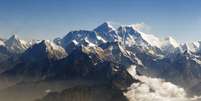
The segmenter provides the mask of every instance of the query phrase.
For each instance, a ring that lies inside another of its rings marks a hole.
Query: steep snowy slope
[[[181,44],[182,50],[185,51],[185,50],[195,53],[199,51],[200,49],[200,42],[190,42],[192,43],[187,43]]]
[[[49,60],[53,59],[54,60],[61,59],[67,56],[67,54],[63,48],[59,46],[48,40],[43,40],[43,41],[39,43],[34,45],[28,49],[22,54],[22,58],[23,58],[27,61],[29,60],[38,61],[42,59],[51,59]]]
[[[171,37],[166,37],[168,38],[161,39],[161,44],[160,48],[164,53],[169,54],[174,53],[179,51],[180,46],[178,42],[174,39]]]
[[[97,32],[97,35],[98,33],[100,40],[101,38],[106,42],[113,42],[117,40],[118,40],[118,36],[117,33],[118,33],[114,27],[108,22],[106,22],[102,24],[93,30],[96,32]]]
[[[64,48],[69,47],[67,46],[71,44],[69,43],[73,43],[72,42],[77,45],[82,46],[82,45],[86,46],[91,45],[89,46],[94,46],[104,42],[104,40],[98,36],[96,32],[92,31],[89,31],[82,30],[78,31],[74,31],[70,32],[62,39],[61,40],[61,44]]]
[[[11,36],[8,40],[5,41],[5,45],[10,52],[13,53],[21,53],[25,51],[29,46],[30,45],[26,44],[28,43],[23,40],[21,40],[15,35]]]

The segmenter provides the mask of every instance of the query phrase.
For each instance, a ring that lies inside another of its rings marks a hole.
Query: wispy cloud
[[[147,32],[147,33],[151,33],[151,27],[143,22],[138,23],[132,24],[133,27],[140,31]]]
[[[145,28],[145,24],[142,22],[143,23],[138,23],[131,25],[138,30],[143,30]]]

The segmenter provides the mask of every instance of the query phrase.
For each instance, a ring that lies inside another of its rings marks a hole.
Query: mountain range
[[[201,41],[190,43],[178,43],[173,37],[159,38],[151,34],[143,33],[132,25],[124,25],[117,28],[112,26],[110,22],[105,22],[93,30],[78,30],[69,32],[62,38],[56,38],[52,41],[48,40],[34,41],[27,41],[22,40],[15,35],[12,36],[8,39],[4,39],[0,40],[0,97],[5,101],[33,101],[37,99],[41,101],[93,101],[97,98],[101,98],[95,101],[114,101],[114,99],[121,101],[130,101],[125,95],[134,84],[143,84],[150,85],[142,76],[153,78],[158,78],[170,83],[176,87],[181,87],[186,93],[185,97],[192,96],[197,96],[201,95]],[[130,100],[132,101],[152,101],[154,100]],[[13,99],[7,96],[14,96],[20,99]],[[149,92],[156,92],[153,87]],[[17,93],[21,88],[22,94]],[[46,88],[48,93],[43,92]],[[183,101],[190,101],[189,99],[187,100],[180,100]],[[24,94],[29,97],[23,97]],[[174,100],[166,100],[169,101],[176,101]],[[87,93],[86,96],[82,94]],[[179,97],[175,95],[172,97]],[[161,101],[160,99],[154,101]],[[108,96],[104,95],[105,92]],[[74,96],[77,99],[73,99]]]

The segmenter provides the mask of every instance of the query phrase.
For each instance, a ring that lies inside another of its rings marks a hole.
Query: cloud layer
[[[136,75],[135,71],[135,67],[133,65],[128,71],[131,75],[142,82],[138,83],[135,83],[130,87],[128,92],[125,93],[125,94],[128,98],[131,101],[200,101],[201,99],[198,99],[198,97],[192,98],[188,98],[186,95],[186,93],[183,88],[181,88],[169,82],[167,82],[161,79],[157,78],[152,78],[144,76],[140,76]]]

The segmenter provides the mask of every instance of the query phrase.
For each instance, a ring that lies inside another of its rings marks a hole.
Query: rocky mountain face
[[[17,90],[21,89],[25,89],[23,94],[31,96],[29,97],[14,100],[19,101],[34,101],[36,98],[39,101],[105,101],[111,101],[115,100],[120,101],[131,101],[129,96],[135,97],[135,101],[144,101],[138,99],[147,94],[155,94],[159,96],[156,101],[160,101],[163,95],[166,94],[172,99],[177,99],[174,97],[178,97],[184,101],[192,101],[188,99],[184,100],[186,95],[199,95],[201,91],[199,87],[201,83],[201,54],[200,42],[180,44],[174,39],[171,37],[163,38],[159,38],[153,35],[144,33],[138,30],[132,25],[121,26],[117,28],[112,26],[109,22],[106,22],[91,31],[85,30],[72,31],[62,38],[57,38],[53,41],[47,41],[49,40],[25,42],[14,35],[7,40],[0,40],[0,99],[5,97],[4,101],[13,101],[6,98],[8,93],[9,94],[17,96]],[[164,90],[164,92],[168,92],[166,87],[170,87],[170,89],[178,89],[172,94],[179,92],[179,94],[174,96],[167,94],[171,93],[161,93],[160,90]],[[35,92],[33,84],[36,86],[40,85]],[[155,83],[160,84],[160,88],[155,87]],[[44,90],[45,87],[49,87],[46,94]],[[178,86],[184,88],[184,91],[176,87]],[[163,79],[164,80],[153,79],[158,78]],[[152,100],[143,100],[146,101],[154,101]],[[41,84],[45,84],[45,86],[41,86]],[[40,93],[44,96],[39,96]],[[140,90],[147,90],[145,92]],[[131,95],[136,93],[136,95]],[[175,100],[167,100],[171,101]]]

